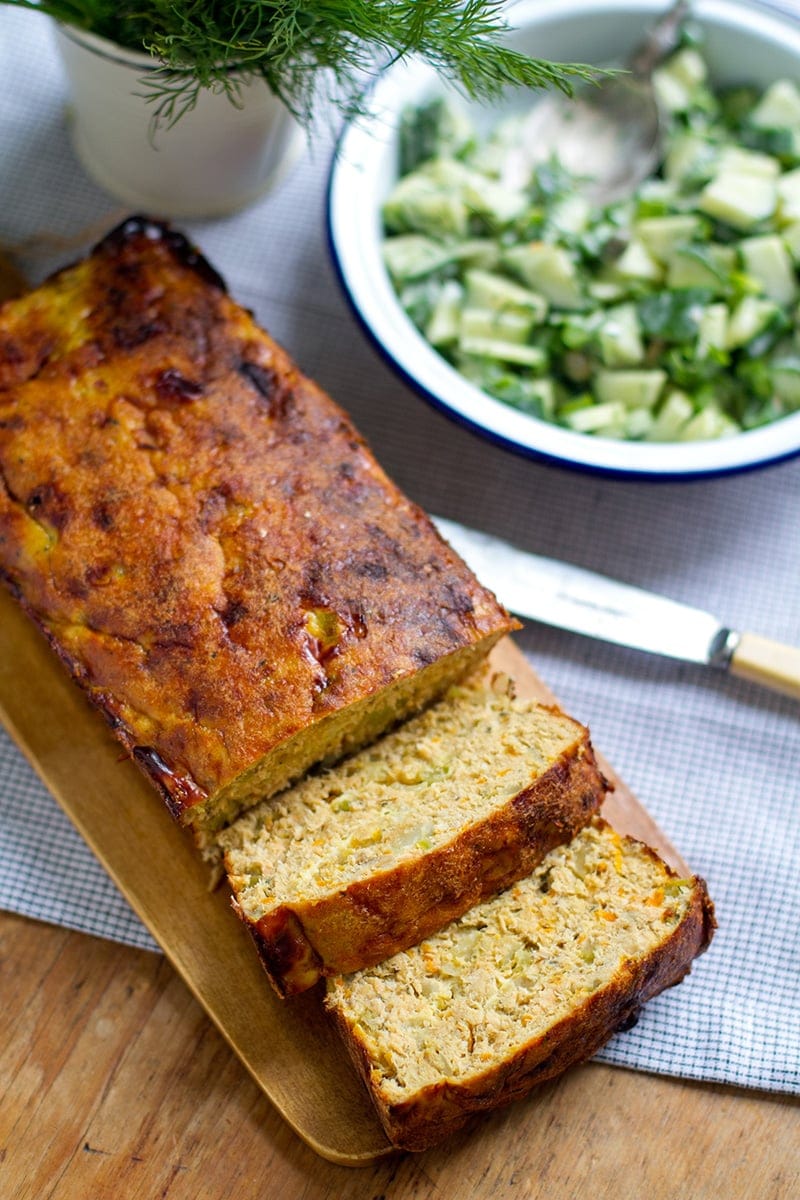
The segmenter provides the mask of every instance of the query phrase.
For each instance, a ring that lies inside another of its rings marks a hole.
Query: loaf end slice
[[[164,226],[136,217],[109,234],[88,257],[0,309],[0,575],[174,812],[205,841],[244,808],[301,776],[312,764],[348,753],[439,695],[517,625],[439,536],[428,518],[388,479],[346,415],[227,293],[222,280],[183,237]]]
[[[588,822],[601,803],[607,785],[596,764],[587,729],[563,713],[514,696],[509,679],[483,671],[467,684],[452,687],[439,703],[334,768],[311,777],[240,817],[220,838],[237,911],[250,929],[273,985],[282,996],[302,991],[324,976],[370,966],[429,936],[478,902],[530,872],[553,846],[568,840]]]
[[[460,1128],[471,1116],[525,1096],[535,1086],[594,1054],[615,1032],[630,1026],[644,1002],[684,978],[694,958],[707,947],[715,927],[713,908],[702,879],[677,877],[649,847],[617,834],[597,817],[571,843],[553,850],[529,877],[476,908],[432,938],[374,968],[328,981],[326,1006],[343,1035],[391,1142],[402,1149],[423,1150]]]

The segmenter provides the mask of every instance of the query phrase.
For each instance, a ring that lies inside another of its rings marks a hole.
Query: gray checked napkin
[[[322,132],[283,186],[241,216],[190,225],[187,231],[227,279],[231,291],[353,416],[391,475],[422,506],[537,550],[712,610],[729,625],[800,645],[800,462],[707,482],[654,484],[608,480],[524,460],[488,444],[434,412],[391,371],[362,334],[334,279],[325,238],[325,191],[331,139]],[[531,626],[517,640],[567,710],[590,725],[594,740],[695,870],[706,878],[719,915],[718,936],[683,984],[651,1002],[636,1028],[615,1038],[599,1057],[630,1068],[789,1093],[800,1091],[800,705],[707,671]],[[35,13],[0,9],[0,246],[22,247],[33,279],[78,255],[83,230],[95,237],[122,215],[116,204],[84,177],[71,152],[65,128],[65,88],[45,20]],[[154,951],[157,947],[12,743],[0,733],[0,905],[9,910]]]

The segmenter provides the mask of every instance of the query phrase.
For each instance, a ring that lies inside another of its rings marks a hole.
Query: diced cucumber
[[[683,442],[715,439],[726,436],[730,436],[740,432],[740,426],[717,406],[708,404],[704,407],[691,418],[679,431],[676,440]]]
[[[653,75],[653,86],[659,107],[669,113],[676,113],[683,112],[691,106],[691,93],[681,82],[675,79],[664,70],[657,70]]]
[[[550,216],[550,221],[554,228],[563,233],[581,233],[587,228],[592,214],[592,207],[586,197],[578,193],[574,193],[559,200],[554,206]]]
[[[625,298],[628,289],[622,282],[606,278],[598,278],[590,282],[587,287],[589,297],[601,304],[613,304]]]
[[[697,287],[708,288],[719,293],[726,289],[731,262],[726,268],[722,264],[719,257],[715,256],[709,244],[699,244],[686,246],[675,250],[669,264],[666,282],[668,287],[675,289]],[[736,257],[731,251],[731,260]],[[720,247],[722,251],[728,247]]]
[[[465,155],[464,160],[469,166],[489,178],[500,180],[508,153],[507,147],[495,139],[483,143],[479,143],[470,148],[469,152]]]
[[[789,305],[794,299],[797,292],[793,265],[783,241],[779,236],[773,234],[743,239],[738,243],[746,273],[760,283],[766,296],[780,304]]]
[[[691,107],[695,93],[706,79],[706,67],[702,58],[695,50],[687,47],[671,57],[665,65],[657,69],[653,74],[653,84],[659,104],[669,112],[683,112]]]
[[[709,351],[724,351],[727,347],[729,311],[725,303],[716,303],[708,306],[703,312],[699,321],[697,347],[697,356],[702,359],[708,355]]]
[[[710,260],[722,274],[728,274],[736,269],[737,259],[735,246],[729,244],[714,242],[707,243],[707,250]]]
[[[533,319],[537,324],[544,320],[548,309],[548,304],[544,297],[537,293],[522,287],[506,277],[478,269],[467,270],[464,277],[467,291],[467,303],[475,307],[499,311],[517,311],[532,315]]]
[[[568,349],[582,349],[594,341],[605,318],[604,310],[596,309],[588,312],[579,312],[571,311],[567,314],[559,315],[552,319],[551,324],[557,323],[560,333],[561,343]]]
[[[452,247],[452,260],[465,269],[473,267],[492,271],[500,262],[500,251],[496,242],[488,238],[476,238],[466,240]]]
[[[517,408],[546,420],[554,420],[556,412],[556,395],[554,381],[550,378],[533,378],[515,375],[513,389],[496,387],[487,389],[492,395]]]
[[[523,192],[509,189],[458,161],[446,158],[441,158],[432,161],[419,169],[416,175],[423,175],[436,188],[456,194],[464,204],[467,211],[487,218],[495,224],[502,225],[520,215],[528,207],[528,200]]]
[[[634,238],[628,244],[624,251],[611,267],[611,274],[618,279],[628,281],[639,281],[651,283],[659,283],[663,277],[663,268],[650,253],[642,242]]]
[[[666,66],[661,68],[684,85],[687,89],[692,90],[706,82],[708,74],[706,63],[699,52],[691,46],[687,46],[671,56]]]
[[[677,133],[669,142],[664,161],[664,175],[667,180],[679,183],[689,179],[710,178],[713,174],[716,155],[716,147],[709,139],[693,132]]]
[[[539,369],[546,365],[547,356],[541,348],[530,345],[527,340],[534,323],[533,314],[529,313],[472,308],[467,307],[461,313],[458,344],[462,354]]]
[[[726,345],[726,349],[734,349],[745,345],[764,332],[780,311],[778,305],[770,300],[752,296],[744,296],[732,313],[729,321]]]
[[[659,442],[669,442],[677,440],[681,430],[694,414],[694,408],[690,399],[683,391],[674,390],[668,393],[656,414],[653,423],[646,436],[648,440]]]
[[[528,206],[527,198],[523,193],[507,189],[500,184],[482,178],[464,187],[463,198],[468,208],[474,213],[484,217],[494,226],[502,227],[521,215]]]
[[[654,424],[654,417],[652,411],[646,408],[635,408],[626,413],[623,436],[633,440],[640,440],[647,437]]]
[[[575,411],[567,413],[563,418],[568,427],[575,432],[586,433],[595,433],[601,428],[613,425],[622,431],[625,425],[626,411],[625,405],[617,401],[610,401],[580,408]]]
[[[775,181],[765,177],[738,172],[726,172],[715,176],[700,194],[697,207],[711,216],[738,229],[749,229],[771,216],[776,207],[777,193]]]
[[[438,237],[465,237],[468,229],[468,209],[462,197],[456,191],[443,191],[421,172],[417,172],[400,180],[384,203],[383,216],[386,227],[390,232],[401,233],[415,232]]]
[[[383,254],[384,262],[390,275],[397,286],[401,286],[406,282],[424,277],[443,267],[452,261],[452,250],[438,242],[419,234],[406,234],[387,238],[383,245]]]
[[[651,205],[660,203],[669,206],[673,205],[678,200],[679,190],[675,182],[656,177],[644,180],[640,185],[637,192],[637,206],[642,203]]]
[[[734,173],[750,174],[772,179],[777,179],[781,172],[781,167],[779,159],[761,152],[749,150],[735,145],[725,145],[721,149],[715,163],[715,174]]]
[[[534,323],[534,316],[529,312],[471,307],[464,307],[461,314],[460,337],[462,347],[467,353],[463,339],[487,339],[519,344],[524,344],[528,339]]]
[[[626,408],[642,407],[653,408],[657,402],[667,380],[666,371],[659,369],[651,370],[600,370],[595,377],[593,388],[595,395],[600,404],[618,402]]]
[[[461,311],[463,300],[463,290],[460,284],[454,280],[448,280],[443,286],[425,330],[425,337],[435,347],[450,345],[457,341],[460,333]]]
[[[459,347],[463,353],[471,356],[524,366],[539,370],[547,366],[547,355],[538,347],[479,336],[465,336],[462,331],[459,341]]]
[[[644,357],[644,348],[635,304],[623,304],[608,310],[599,332],[600,353],[605,366],[611,368],[636,366],[640,364]]]
[[[406,177],[410,180],[423,178],[430,185],[446,191],[460,193],[467,184],[474,183],[476,178],[480,180],[482,176],[472,170],[462,162],[454,158],[437,156],[426,161],[412,174]]]
[[[796,356],[787,356],[774,359],[771,365],[771,373],[775,395],[779,398],[787,409],[794,410],[800,408],[800,359]]]
[[[686,213],[679,213],[658,217],[644,218],[636,222],[634,229],[637,237],[653,257],[662,263],[668,262],[677,247],[696,240],[700,232],[701,224],[700,218],[696,214]]]
[[[800,127],[800,92],[790,80],[781,79],[774,82],[766,91],[750,115],[750,121],[754,126],[769,129]]]
[[[566,309],[579,309],[585,307],[586,301],[580,282],[575,263],[567,250],[562,247],[542,242],[533,242],[507,250],[505,261],[510,270],[536,291],[540,293],[554,306]]]
[[[777,181],[778,207],[778,217],[782,223],[789,223],[800,220],[800,169],[796,169],[783,174]]]
[[[384,207],[384,218],[388,207],[392,216],[402,219],[404,206],[414,201],[416,194],[430,193],[451,196],[461,205],[468,220],[470,213],[485,217],[490,223],[503,224],[522,214],[528,205],[528,199],[523,192],[513,191],[453,158],[434,158],[399,183],[392,192]],[[408,194],[396,194],[403,184],[412,184],[410,202]],[[452,232],[465,234],[468,226],[466,222],[462,228]],[[438,232],[432,228],[427,232]]]

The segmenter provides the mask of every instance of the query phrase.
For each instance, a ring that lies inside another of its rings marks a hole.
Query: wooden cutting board
[[[0,589],[0,718],[172,964],[270,1100],[297,1134],[322,1157],[344,1166],[366,1166],[392,1151],[336,1036],[327,1024],[316,992],[282,1003],[270,989],[247,934],[233,913],[226,890],[209,891],[208,869],[199,859],[187,836],[173,822],[154,790],[124,753],[36,630],[5,592]],[[614,826],[654,844],[679,870],[687,869],[648,814],[606,763],[601,766],[616,786],[603,811]],[[494,650],[494,665],[514,676],[521,694],[553,702],[553,698],[514,644],[508,639]]]

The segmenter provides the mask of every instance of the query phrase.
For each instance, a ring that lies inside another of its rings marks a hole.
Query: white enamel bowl
[[[348,298],[367,331],[397,371],[434,404],[481,435],[523,454],[612,475],[670,479],[695,478],[753,469],[800,454],[800,412],[765,427],[715,441],[675,444],[649,444],[619,441],[574,433],[509,408],[466,381],[427,344],[399,305],[382,262],[380,209],[396,178],[398,117],[405,106],[419,102],[442,87],[433,71],[422,64],[393,66],[380,76],[370,95],[365,114],[345,129],[331,171],[328,202],[329,237],[334,260]],[[666,7],[666,0],[519,0],[508,9],[509,22],[516,28],[508,39],[520,49],[543,58],[601,63],[622,59],[637,43],[645,27]],[[704,30],[706,55],[716,84],[749,83],[764,87],[780,76],[800,79],[800,22],[771,9],[735,0],[695,0],[693,14]],[[476,121],[485,124],[496,119],[498,110],[475,109]],[[511,93],[503,104],[508,111],[531,100]]]

